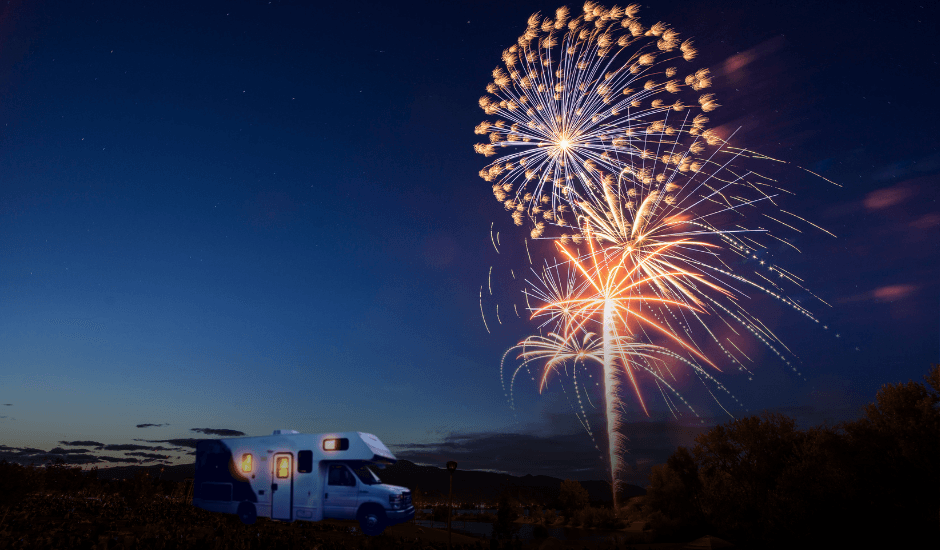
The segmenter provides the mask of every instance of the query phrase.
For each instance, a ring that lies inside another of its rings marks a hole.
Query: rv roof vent
[[[299,434],[299,432],[294,430],[278,429],[280,430],[274,430],[272,435],[276,435],[295,434]]]

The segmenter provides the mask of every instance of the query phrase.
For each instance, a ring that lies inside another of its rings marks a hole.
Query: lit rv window
[[[252,471],[252,454],[243,454],[242,457],[242,467],[241,465],[242,472],[249,473]]]
[[[344,450],[348,450],[349,446],[349,442],[348,438],[340,438],[336,439],[325,439],[323,442],[323,450],[328,451]]]
[[[281,479],[285,479],[290,477],[290,461],[288,457],[278,457],[276,465],[276,477]]]

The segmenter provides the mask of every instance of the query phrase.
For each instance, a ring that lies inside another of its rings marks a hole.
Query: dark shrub
[[[446,522],[448,519],[448,507],[443,505],[439,506],[434,506],[432,509],[432,521]]]

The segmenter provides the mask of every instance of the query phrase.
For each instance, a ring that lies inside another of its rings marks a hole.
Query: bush
[[[560,484],[559,499],[567,516],[572,516],[576,511],[588,508],[589,499],[587,490],[578,482],[574,480],[566,479]]]
[[[510,500],[505,493],[499,497],[496,521],[493,526],[493,533],[498,538],[508,539],[518,532],[520,526],[515,523],[519,516],[517,509]]]
[[[444,505],[440,505],[432,507],[432,521],[445,522],[448,520],[448,507]]]
[[[671,542],[685,542],[703,536],[705,533],[693,526],[680,520],[668,517],[658,510],[648,516],[648,520],[644,527],[644,530],[651,530],[655,541],[660,543]]]
[[[612,508],[600,508],[596,510],[595,519],[595,526],[604,529],[621,529],[626,527],[626,523]]]
[[[44,489],[49,492],[60,494],[76,492],[81,489],[85,481],[80,467],[71,467],[66,465],[65,461],[61,458],[57,458],[54,462],[48,462],[42,472],[42,476],[44,479]]]
[[[8,510],[17,505],[28,495],[36,491],[36,487],[32,480],[32,472],[30,468],[27,468],[15,463],[10,463],[4,460],[0,464],[0,509]]]
[[[543,524],[548,525],[554,525],[557,521],[558,518],[555,511],[551,509],[544,512],[543,516]]]
[[[630,523],[643,520],[649,515],[649,507],[646,503],[647,496],[639,496],[629,499],[618,511],[618,517],[622,519],[625,523]]]

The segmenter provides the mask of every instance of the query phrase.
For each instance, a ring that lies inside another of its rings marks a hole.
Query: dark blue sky
[[[516,386],[516,412],[510,409],[499,378],[499,362],[505,349],[534,331],[534,324],[512,320],[485,330],[478,298],[492,265],[497,281],[510,269],[526,270],[524,258],[494,254],[489,228],[522,238],[477,172],[488,162],[473,152],[473,128],[485,116],[476,104],[503,49],[514,42],[532,11],[552,12],[561,3],[520,2],[392,3],[228,2],[12,2],[0,6],[0,444],[0,456],[20,462],[57,455],[86,466],[170,457],[171,464],[191,460],[192,439],[229,433],[261,435],[283,427],[308,432],[355,430],[375,433],[401,458],[438,465],[453,458],[468,468],[602,480],[604,466],[557,383],[541,396],[530,379]],[[759,315],[798,356],[802,378],[756,347],[755,380],[729,374],[723,380],[742,404],[736,416],[768,408],[796,416],[803,424],[854,417],[882,384],[918,379],[940,358],[940,241],[938,109],[937,9],[928,2],[857,3],[672,2],[643,7],[639,16],[648,25],[661,19],[696,41],[702,66],[711,67],[720,104],[713,123],[735,129],[748,147],[793,163],[773,168],[775,177],[796,194],[790,203],[798,213],[838,235],[806,234],[780,262],[833,307],[813,305],[819,325],[775,304],[759,302]],[[634,482],[698,430],[667,421],[666,408],[654,399],[651,419],[633,410],[624,431],[637,464]],[[691,385],[686,396],[704,412],[707,426],[729,418]],[[496,290],[484,308],[513,301]],[[837,187],[794,167],[800,165],[842,185]]]

